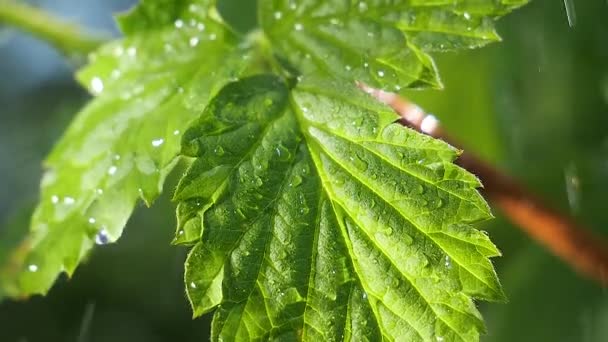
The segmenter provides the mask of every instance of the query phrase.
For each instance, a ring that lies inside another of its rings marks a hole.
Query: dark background
[[[605,0],[566,0],[576,9],[569,25],[563,1],[533,0],[531,4],[500,21],[498,27],[505,41],[480,50],[438,55],[437,59],[446,87],[444,91],[412,92],[411,98],[439,117],[452,135],[462,142],[467,151],[474,151],[516,177],[560,210],[570,213],[598,233],[608,236],[608,5]],[[37,297],[25,302],[6,301],[0,305],[0,341],[199,341],[207,339],[209,318],[192,320],[181,282],[185,249],[170,246],[174,224],[173,208],[165,195],[150,209],[138,208],[119,244],[97,248],[69,282],[62,278],[46,298]],[[9,229],[27,228],[27,216],[23,214],[36,200],[42,160],[88,95],[73,81],[74,62],[67,61],[51,48],[27,35],[0,26],[0,223],[0,247]],[[489,327],[485,341],[608,341],[608,291],[580,277],[509,223],[496,210],[497,220],[481,224],[505,254],[495,262],[510,302],[506,304],[479,304]],[[110,13],[128,8],[134,1],[108,0],[48,0],[33,2],[57,14],[87,26],[118,35]],[[225,0],[225,8],[234,20],[252,13],[253,1]],[[252,23],[241,22],[245,28]]]

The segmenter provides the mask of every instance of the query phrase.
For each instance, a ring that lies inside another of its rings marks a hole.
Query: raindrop
[[[206,27],[204,23],[198,23],[196,27],[197,27],[198,30],[202,32],[203,31],[204,31]]]
[[[134,47],[129,47],[127,50],[127,54],[131,57],[135,57],[137,54],[137,49]]]
[[[102,80],[98,77],[94,77],[91,81],[91,90],[92,90],[94,94],[99,94],[103,92],[104,88],[104,84]]]
[[[411,245],[413,243],[413,239],[410,235],[403,233],[400,237],[403,243],[407,245]]]
[[[446,268],[451,269],[452,267],[451,259],[450,257],[446,255],[444,262],[444,264]]]
[[[174,136],[176,136],[180,134],[180,131],[179,130],[175,130],[173,133]]]
[[[301,31],[303,29],[303,25],[301,23],[297,23],[294,25],[294,29],[297,31]]]
[[[195,47],[199,42],[199,38],[195,37],[193,37],[189,40],[189,44],[191,47]]]
[[[276,20],[280,20],[281,19],[283,15],[282,12],[278,11],[277,11],[275,12],[274,13],[274,17]]]
[[[572,29],[576,24],[576,13],[575,6],[573,0],[564,0],[564,5],[568,22],[569,25]]]
[[[291,187],[295,187],[299,186],[302,182],[302,177],[298,175],[295,175],[293,178],[291,183],[290,184]]]
[[[466,12],[464,12],[463,15],[466,20],[470,20],[471,18],[471,17],[470,13]]]
[[[184,26],[184,22],[180,19],[179,19],[177,20],[176,20],[174,24],[176,28],[180,29],[181,28]]]
[[[419,185],[416,186],[415,193],[419,195],[423,194],[425,191],[425,190],[424,186],[423,186],[419,184]]]
[[[152,140],[151,144],[152,144],[153,147],[159,147],[164,143],[164,139],[160,138],[158,139]]]
[[[576,213],[580,210],[580,179],[578,173],[578,169],[574,163],[570,163],[564,170],[566,190],[569,205],[572,211]]]
[[[114,48],[113,53],[115,57],[119,57],[123,55],[124,54],[124,50],[122,46],[118,46]]]
[[[107,170],[109,171],[107,171],[109,175],[114,175],[117,171],[117,167],[113,165]]]
[[[109,241],[107,229],[103,228],[96,234],[95,239],[95,243],[98,245],[104,245],[108,243]]]
[[[368,163],[360,158],[358,155],[353,156],[349,157],[350,161],[361,171],[366,171],[368,167]]]
[[[104,191],[103,190],[103,189],[98,188],[97,190],[96,188],[96,192],[98,195],[102,195]]]
[[[38,270],[38,266],[34,264],[30,264],[29,266],[28,264],[28,270],[31,272],[37,272]]]
[[[96,219],[92,217],[88,219],[88,221],[90,224],[94,224],[96,223]]]
[[[358,4],[358,8],[360,12],[365,12],[368,8],[368,6],[366,2],[362,1],[361,0]]]
[[[51,201],[53,204],[57,204],[59,201],[59,197],[55,195],[51,196]]]
[[[381,77],[381,78],[385,76],[385,72],[381,70],[377,72],[378,76]]]
[[[217,146],[214,150],[214,153],[219,156],[223,156],[225,152],[223,148],[221,146]]]
[[[211,33],[209,36],[209,38],[212,42],[213,41],[217,39],[217,35],[215,33]]]
[[[352,69],[353,68],[349,65],[346,65],[345,68],[346,71],[351,71]]]
[[[436,341],[439,342],[443,342],[444,340],[445,339],[441,336],[436,336]]]
[[[197,288],[196,284],[193,282],[190,283],[190,288],[195,289]]]
[[[69,206],[74,204],[75,203],[75,199],[71,197],[68,196],[64,198],[63,201],[64,204]]]

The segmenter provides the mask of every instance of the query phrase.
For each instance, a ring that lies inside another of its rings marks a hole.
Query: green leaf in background
[[[192,120],[200,114],[210,97],[229,81],[239,76],[250,62],[247,47],[237,47],[235,37],[215,15],[211,1],[181,1],[182,7],[171,1],[145,1],[137,9],[119,21],[129,35],[124,39],[107,44],[91,56],[91,64],[79,73],[79,79],[97,97],[79,113],[64,136],[47,159],[40,202],[33,215],[30,235],[7,265],[0,265],[0,285],[8,295],[21,296],[47,292],[60,272],[72,273],[94,244],[106,244],[118,239],[139,197],[149,204],[158,196],[167,175],[172,169],[178,157],[181,134]]]
[[[407,88],[442,87],[432,59],[426,52],[478,47],[500,39],[494,30],[494,19],[524,4],[528,0],[440,0],[436,1],[420,0],[373,0],[369,1],[319,0],[296,1],[292,0],[260,0],[260,22],[277,53],[302,72],[318,69],[349,80],[361,81],[374,87],[398,91]]]
[[[175,196],[183,210],[178,211],[180,222],[197,221],[177,231],[177,239],[186,244],[195,244],[187,260],[185,282],[196,316],[219,307],[214,319],[212,340],[338,340],[355,338],[374,341],[382,339],[474,341],[485,328],[472,299],[503,300],[504,296],[489,258],[500,254],[487,236],[468,224],[490,218],[488,206],[475,189],[480,185],[476,177],[451,163],[459,153],[446,144],[394,123],[398,116],[349,83],[305,78],[291,91],[280,79],[273,76],[255,76],[227,85],[209,105],[198,121],[183,136],[183,154],[197,158],[180,183]]]

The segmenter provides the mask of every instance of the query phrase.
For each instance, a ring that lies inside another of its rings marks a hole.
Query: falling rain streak
[[[569,25],[572,29],[576,24],[576,12],[574,2],[573,0],[564,0],[564,5],[568,22]]]

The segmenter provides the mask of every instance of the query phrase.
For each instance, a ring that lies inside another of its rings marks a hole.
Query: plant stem
[[[19,3],[13,0],[0,0],[0,23],[4,23],[21,29],[49,43],[67,55],[85,55],[92,51],[108,39],[102,35],[97,35],[88,32],[84,29],[55,17],[44,11],[28,5]]]
[[[480,190],[493,204],[500,208],[506,217],[528,235],[553,253],[580,273],[599,282],[602,286],[608,286],[608,243],[601,237],[579,224],[571,217],[552,208],[516,181],[493,166],[486,163],[470,153],[463,153],[457,161],[459,165],[476,175],[482,181],[484,188]],[[396,95],[362,86],[362,88],[374,96],[379,100],[391,106],[401,117],[400,123],[436,138],[444,140],[454,145],[452,140],[441,128],[437,119],[424,113],[419,107]]]

